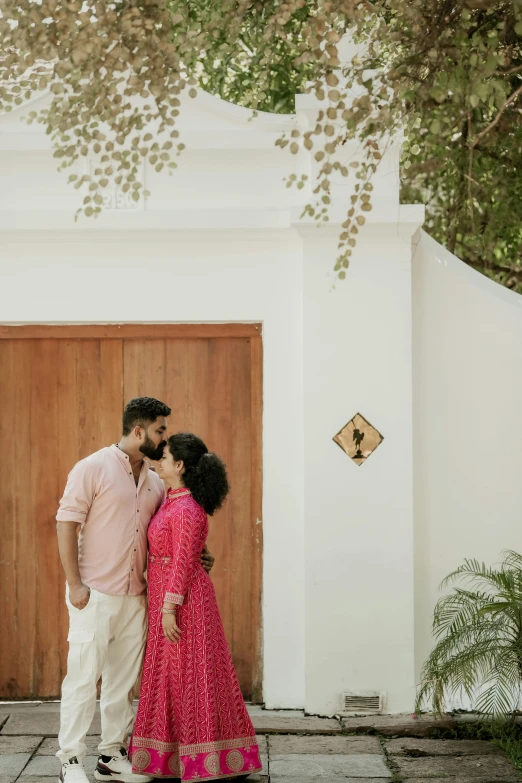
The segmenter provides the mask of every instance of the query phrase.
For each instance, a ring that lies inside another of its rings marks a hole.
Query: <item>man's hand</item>
[[[210,553],[206,545],[205,546],[201,555],[200,561],[203,567],[209,574],[213,567],[214,566],[215,560],[214,556]]]
[[[84,609],[88,605],[90,598],[90,589],[82,583],[81,583],[73,587],[69,586],[69,600],[74,607],[80,610]]]

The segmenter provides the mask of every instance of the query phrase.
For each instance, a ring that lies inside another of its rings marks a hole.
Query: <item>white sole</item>
[[[103,774],[95,770],[94,775],[95,780],[100,781],[115,781],[115,783],[136,783],[137,779],[137,775],[134,775],[133,777],[118,773],[114,772],[109,775],[107,774]],[[151,782],[153,778],[142,776],[140,783]]]

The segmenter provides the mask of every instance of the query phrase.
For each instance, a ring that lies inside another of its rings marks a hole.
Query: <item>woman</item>
[[[189,433],[178,433],[169,438],[158,472],[169,488],[165,501],[153,518],[148,529],[149,553],[148,577],[149,627],[138,712],[130,748],[134,771],[157,778],[179,777],[184,781],[198,781],[245,776],[261,768],[255,732],[242,697],[224,632],[211,579],[200,563],[200,555],[206,541],[208,530],[207,514],[212,515],[222,504],[229,490],[225,467],[219,457],[210,453],[201,439]]]

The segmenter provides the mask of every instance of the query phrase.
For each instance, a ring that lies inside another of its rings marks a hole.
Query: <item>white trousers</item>
[[[79,760],[84,758],[86,751],[85,739],[95,714],[98,679],[102,677],[100,705],[101,709],[101,741],[98,752],[111,756],[121,747],[126,745],[133,726],[134,716],[132,705],[133,691],[140,673],[147,631],[147,609],[145,596],[111,596],[92,589],[88,605],[80,611],[70,604],[67,590],[66,599],[70,622],[67,674],[62,686],[61,715],[58,758],[63,762],[75,755]]]

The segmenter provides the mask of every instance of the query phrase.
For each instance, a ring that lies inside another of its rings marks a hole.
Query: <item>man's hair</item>
[[[154,398],[148,397],[138,397],[130,400],[125,407],[122,419],[122,429],[123,435],[128,435],[135,426],[140,426],[145,427],[156,420],[160,416],[169,416],[172,410],[164,403]]]

